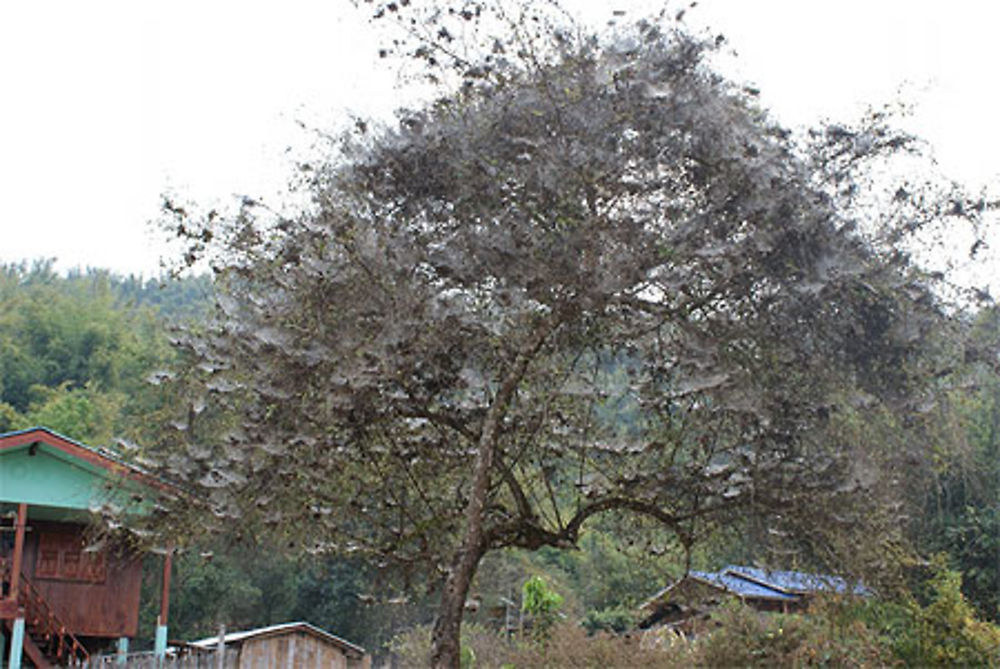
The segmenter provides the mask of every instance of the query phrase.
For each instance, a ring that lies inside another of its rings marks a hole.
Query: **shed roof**
[[[363,656],[365,652],[364,648],[351,643],[309,623],[300,621],[279,624],[243,631],[225,633],[224,638],[225,644],[239,644],[249,639],[262,638],[300,632],[312,635],[340,648],[345,651]],[[193,641],[190,645],[209,650],[215,647],[220,639],[216,636]]]

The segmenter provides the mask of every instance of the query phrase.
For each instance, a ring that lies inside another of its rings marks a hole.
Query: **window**
[[[42,579],[84,581],[98,583],[103,582],[106,577],[106,563],[104,551],[90,552],[84,551],[85,545],[83,537],[79,534],[47,532],[40,534],[34,577]]]

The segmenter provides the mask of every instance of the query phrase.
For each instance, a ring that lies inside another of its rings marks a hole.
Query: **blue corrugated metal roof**
[[[730,565],[720,572],[739,578],[746,578],[770,588],[789,593],[802,593],[831,592],[841,594],[850,593],[860,595],[867,595],[871,592],[861,584],[850,585],[845,579],[836,576],[789,571],[770,570],[746,566]]]
[[[739,575],[728,573],[724,570],[718,573],[691,571],[690,575],[695,578],[725,589],[741,597],[764,598],[789,601],[798,599],[797,594],[790,594],[778,589],[740,577]]]
[[[865,596],[873,594],[871,590],[860,584],[850,585],[848,581],[840,577],[791,571],[775,571],[736,565],[731,565],[717,572],[690,571],[687,576],[660,591],[644,603],[641,608],[651,610],[666,597],[669,597],[672,590],[689,578],[725,591],[742,598],[759,599],[768,599],[776,601],[800,601],[805,595],[821,592],[849,593]]]

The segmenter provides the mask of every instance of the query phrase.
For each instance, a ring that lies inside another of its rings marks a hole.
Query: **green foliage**
[[[261,601],[264,593],[262,588],[247,577],[247,573],[227,561],[204,560],[194,555],[177,561],[177,581],[173,603],[173,625],[177,634],[196,638],[216,632],[220,623],[225,623],[231,629],[239,629],[273,622],[261,610]]]
[[[372,616],[371,606],[365,606],[358,596],[368,592],[371,575],[364,565],[349,560],[331,559],[310,565],[304,564],[299,567],[301,571],[293,616],[297,619],[307,620],[325,629],[334,630],[338,635],[367,647],[372,647],[385,639],[379,639],[381,616]]]
[[[915,545],[924,554],[947,553],[949,565],[962,573],[962,591],[981,616],[994,621],[1000,620],[1000,569],[996,563],[1000,551],[1000,375],[995,364],[973,363],[974,391],[952,399],[948,413],[938,417],[938,423],[947,426],[952,439],[938,439],[933,452],[934,472],[917,492],[914,506],[922,505],[923,511],[914,522]],[[1000,313],[993,309],[980,312],[971,340],[982,351],[970,356],[973,360],[995,358],[1000,329]]]
[[[974,610],[961,593],[961,574],[944,568],[939,562],[929,584],[933,593],[932,601],[923,608],[915,602],[910,602],[906,612],[911,622],[909,633],[900,636],[896,648],[898,654],[907,664],[925,666],[1000,666],[1000,627],[976,619]]]
[[[860,621],[844,619],[833,621],[821,611],[814,615],[761,613],[735,601],[712,616],[717,629],[705,635],[693,644],[694,665],[707,667],[738,666],[770,667],[775,666],[884,666],[891,663],[891,656],[879,638]]]
[[[547,640],[550,630],[557,621],[564,598],[552,589],[541,576],[533,575],[522,585],[522,610],[532,616],[532,634],[535,639],[543,641]]]
[[[951,527],[944,528],[943,541],[948,550],[951,561],[961,572],[963,585],[962,590],[980,614],[994,621],[1000,620],[1000,565],[996,562],[1000,552],[1000,503],[986,507],[968,506]]]
[[[208,302],[195,296],[208,279],[193,279],[163,284],[174,287],[161,296],[156,293],[159,283],[119,277],[99,269],[56,275],[49,260],[31,264],[0,265],[0,432],[42,425],[82,441],[106,445],[118,436],[129,436],[132,426],[141,421],[153,399],[146,377],[172,359],[162,314],[204,311]]]
[[[473,669],[476,664],[476,655],[471,646],[463,645],[460,650],[460,665],[461,669]]]
[[[295,607],[292,616],[298,620],[306,620],[377,653],[402,628],[427,621],[430,617],[431,598],[413,588],[407,595],[401,595],[399,584],[361,561],[335,557],[328,557],[324,559],[299,560],[295,563],[299,573]]]
[[[0,402],[0,432],[8,432],[18,429],[23,426],[26,422],[23,416],[16,411],[11,405],[5,402]]]
[[[939,560],[928,583],[931,598],[925,606],[910,597],[900,601],[878,599],[820,599],[812,605],[807,613],[783,615],[762,613],[735,602],[717,611],[693,648],[698,666],[884,666],[897,663],[922,667],[976,666],[1000,666],[1000,627],[976,619],[974,610],[961,594],[959,574],[946,569]]]
[[[386,590],[378,585],[379,575],[361,561],[336,558],[306,559],[280,546],[261,544],[252,545],[218,541],[212,545],[190,546],[175,559],[171,606],[171,637],[195,639],[216,633],[221,622],[231,631],[296,620],[306,621],[377,653],[399,629],[427,619],[428,604],[416,597],[413,602],[385,597]],[[140,636],[151,636],[158,607],[160,559],[152,559],[147,565],[143,588]]]
[[[182,279],[156,279],[144,280],[134,277],[112,277],[112,283],[119,303],[130,308],[147,308],[156,312],[165,322],[173,323],[200,320],[208,316],[212,306],[211,298],[214,291],[211,275],[199,275]]]
[[[590,635],[600,631],[618,633],[622,633],[631,629],[636,623],[635,609],[621,606],[617,606],[596,610],[588,611],[581,623],[582,627],[587,630]]]
[[[620,606],[631,607],[677,575],[675,571],[680,560],[679,550],[663,556],[658,548],[653,548],[656,554],[651,554],[649,544],[661,543],[671,548],[670,535],[651,523],[633,529],[625,519],[615,517],[613,522],[599,521],[583,533],[579,542],[579,550],[567,551],[546,547],[539,550],[532,563],[538,567],[557,571],[585,611],[606,609]]]
[[[65,435],[69,435],[86,442],[106,444],[112,441],[126,398],[121,392],[99,392],[91,383],[81,388],[70,388],[68,381],[55,388],[37,385],[31,388],[33,400],[25,415],[25,423],[47,427]]]
[[[182,639],[195,639],[216,633],[220,624],[225,624],[229,630],[250,628],[291,620],[298,601],[298,570],[294,561],[283,556],[271,546],[271,550],[188,550],[180,553],[174,561],[171,602],[171,635]],[[140,636],[151,636],[158,609],[158,594],[161,559],[147,560],[143,586]]]
[[[540,616],[555,614],[562,607],[563,597],[550,588],[542,577],[535,575],[528,579],[524,584],[522,589],[523,599],[522,609],[531,615]]]

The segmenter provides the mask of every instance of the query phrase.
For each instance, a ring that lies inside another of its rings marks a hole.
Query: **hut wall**
[[[83,527],[79,525],[28,520],[33,530],[25,539],[24,572],[55,613],[75,635],[111,638],[123,636],[135,637],[137,633],[142,571],[141,559],[133,555],[117,555],[112,550],[94,557],[79,550],[84,543]]]
[[[238,666],[242,669],[264,669],[270,667],[293,667],[307,669],[317,668],[348,669],[347,659],[340,649],[311,635],[300,633],[293,633],[245,640],[240,645]]]

